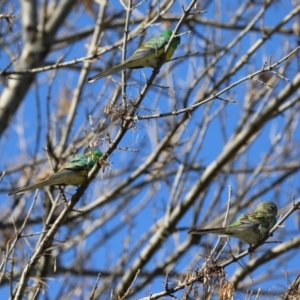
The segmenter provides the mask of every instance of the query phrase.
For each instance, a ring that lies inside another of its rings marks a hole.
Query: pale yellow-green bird
[[[71,185],[78,186],[82,184],[86,179],[89,172],[93,167],[102,155],[100,151],[96,150],[92,150],[84,154],[73,157],[70,161],[66,163],[60,168],[58,172],[50,176],[49,178],[37,183],[20,189],[9,193],[9,195],[14,194],[20,194],[32,190],[38,189],[45,186],[60,185]]]
[[[254,245],[266,236],[270,230],[276,223],[277,207],[275,203],[271,202],[263,202],[258,205],[253,213],[243,214],[233,223],[224,227],[215,228],[197,229],[192,229],[188,232],[191,234],[197,234],[201,235],[204,234],[211,233],[223,236],[235,237],[249,244],[250,245]]]
[[[146,67],[150,67],[155,68],[164,52],[165,48],[169,41],[172,35],[173,31],[171,30],[166,30],[161,33],[163,34],[153,38],[146,42],[135,51],[132,56],[127,59],[122,63],[111,68],[99,74],[97,74],[87,79],[90,83],[94,81],[110,75],[114,73],[119,72],[126,69],[134,69]],[[174,37],[171,45],[169,49],[164,58],[167,62],[171,58],[180,42],[180,37]]]

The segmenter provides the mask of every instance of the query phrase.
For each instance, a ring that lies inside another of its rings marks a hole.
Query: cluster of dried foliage
[[[175,296],[182,299],[276,299],[299,299],[299,253],[300,237],[299,233],[300,131],[299,121],[300,107],[300,64],[299,60],[300,0],[288,1],[195,1],[68,0],[28,1],[2,0],[0,4],[0,71],[1,199],[0,244],[1,250],[0,293],[12,299],[163,299]],[[200,227],[219,226],[226,218],[229,223],[238,214],[251,210],[262,200],[274,201],[280,209],[281,220],[268,240],[282,243],[260,243],[250,255],[245,244],[221,240],[216,243],[213,235],[196,237],[175,229],[182,227]],[[126,71],[126,77],[119,73],[91,84],[86,81],[90,75],[117,64],[143,42],[167,28],[173,29],[182,41],[172,61],[155,70],[143,69]],[[8,197],[7,193],[47,176],[73,155],[91,147],[99,148],[105,155],[80,188],[68,187],[61,191],[56,187]]]

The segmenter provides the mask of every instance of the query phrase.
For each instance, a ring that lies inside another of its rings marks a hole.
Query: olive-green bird
[[[171,30],[166,30],[161,33],[163,34],[153,38],[146,42],[134,52],[132,56],[127,59],[122,63],[115,66],[101,73],[88,78],[89,83],[94,81],[110,75],[117,72],[127,69],[134,69],[146,67],[150,67],[154,68],[156,67],[161,56],[164,53],[165,47],[168,43],[172,35],[173,31]],[[168,51],[165,56],[166,61],[170,60],[180,42],[180,37],[173,37],[172,43]]]
[[[236,237],[250,245],[254,245],[266,236],[271,228],[276,224],[277,207],[275,203],[271,202],[263,202],[258,205],[253,213],[243,214],[233,223],[224,227],[217,228],[197,229],[192,229],[188,232],[191,234],[198,234],[200,235],[208,233],[219,234],[217,235],[223,236]]]
[[[45,186],[60,185],[71,185],[78,186],[82,184],[86,180],[88,173],[93,167],[102,155],[101,151],[95,150],[91,150],[85,154],[76,156],[72,158],[69,162],[65,163],[58,171],[58,172],[50,176],[49,178],[37,183],[15,191],[8,194],[20,194],[28,191],[37,189]]]

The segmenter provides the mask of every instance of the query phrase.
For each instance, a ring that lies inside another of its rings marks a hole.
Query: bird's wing
[[[251,229],[254,230],[259,228],[260,226],[260,224],[256,223],[241,223],[237,226],[229,226],[226,228],[230,231],[234,230],[235,231],[242,231],[247,229]]]
[[[249,216],[248,217],[251,222],[259,224],[261,226],[266,228],[269,227],[270,222],[274,217],[271,215],[261,212],[254,212],[256,213],[249,214]]]
[[[131,57],[130,57],[124,62],[130,62],[134,60],[138,60],[146,57],[155,53],[157,53],[158,58],[163,52],[164,48],[167,44],[168,43],[168,39],[164,36],[160,36],[155,38],[151,39],[136,50]]]
[[[49,181],[50,179],[55,182],[60,180],[58,179],[64,178],[68,176],[72,176],[75,173],[79,172],[79,171],[84,169],[80,168],[82,169],[76,168],[64,168],[64,169],[58,172],[51,175],[50,176],[48,179]]]
[[[125,63],[130,63],[134,61],[135,62],[139,60],[140,60],[140,67],[143,67],[143,61],[142,59],[146,58],[156,52],[156,50],[152,48],[148,48],[146,49],[136,50],[138,51],[134,52],[132,56],[125,60]],[[136,69],[139,66],[135,66]],[[129,66],[130,68],[130,65]]]
[[[50,176],[48,180],[49,185],[73,185],[77,186],[81,185],[84,180],[85,180],[88,173],[88,169],[81,168],[81,169],[71,168],[73,169],[65,169],[60,172],[54,174]]]
[[[84,169],[88,169],[92,167],[90,164],[90,163],[86,157],[87,156],[81,155],[77,155],[79,156],[76,156],[70,161],[64,164],[59,170],[56,174],[57,174],[65,170],[65,169],[73,171],[79,171]]]
[[[247,229],[252,229],[254,230],[259,228],[260,227],[260,223],[259,220],[252,218],[251,217],[252,214],[242,214],[238,219],[238,220],[231,224],[227,226],[228,230],[241,231]]]

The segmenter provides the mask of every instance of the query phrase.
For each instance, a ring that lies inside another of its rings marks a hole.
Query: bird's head
[[[276,204],[272,202],[264,201],[266,202],[262,202],[257,206],[256,211],[265,213],[271,215],[276,216],[278,210]]]

